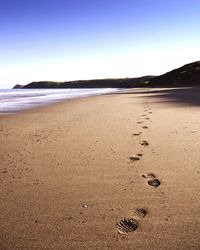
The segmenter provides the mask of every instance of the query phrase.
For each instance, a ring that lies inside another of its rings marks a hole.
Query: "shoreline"
[[[149,87],[143,88],[133,88],[123,89],[119,89],[115,92],[111,92],[98,94],[84,96],[80,96],[76,97],[63,99],[47,103],[47,102],[37,106],[33,106],[29,108],[19,110],[15,112],[13,111],[15,110],[8,112],[4,112],[0,113],[0,117],[6,117],[10,115],[18,115],[29,112],[30,111],[38,110],[56,105],[57,105],[73,100],[89,98],[100,96],[116,94],[133,92],[134,93],[140,91],[151,91],[155,89],[164,91],[165,90],[176,90],[180,89],[184,90],[189,89],[199,89],[198,85],[197,87],[176,87],[164,88],[166,87],[160,88],[147,88]],[[40,90],[39,88],[38,90]]]
[[[24,111],[59,103],[68,100],[80,98],[86,98],[92,96],[98,96],[103,94],[116,93],[122,91],[120,89],[101,88],[103,89],[10,89],[0,90],[0,97],[2,97],[0,103],[0,115],[12,113],[19,113]]]
[[[200,245],[199,231],[200,227],[199,216],[200,210],[199,157],[200,137],[199,120],[200,102],[198,97],[200,89],[152,89],[129,90],[123,93],[113,93],[97,96],[66,100],[62,102],[47,106],[29,110],[9,116],[0,116],[0,157],[1,161],[0,178],[1,215],[0,238],[0,248],[7,249],[127,249],[199,249]],[[137,227],[135,231],[124,234],[119,233],[119,222],[123,223],[123,218],[132,218],[136,221]],[[158,179],[160,184],[157,188],[148,184],[153,179]],[[138,209],[146,212],[144,217],[138,217]],[[129,160],[134,155],[138,156],[137,160]],[[148,144],[141,145],[145,140]]]

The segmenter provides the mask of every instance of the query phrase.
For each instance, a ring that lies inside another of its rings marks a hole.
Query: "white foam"
[[[15,113],[19,111],[29,109],[34,107],[43,106],[52,103],[61,101],[66,99],[70,99],[89,96],[115,92],[119,90],[120,89],[108,88],[103,88],[99,89],[30,89],[24,89],[0,90],[0,114],[11,113]]]

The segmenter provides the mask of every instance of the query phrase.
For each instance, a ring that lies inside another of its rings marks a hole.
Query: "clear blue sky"
[[[111,0],[41,0],[0,0],[0,88],[9,88],[16,84],[25,84],[32,81],[45,80],[56,80],[60,81],[82,79],[114,77],[133,77],[151,74],[160,74],[189,62],[200,60],[200,0],[194,0]]]

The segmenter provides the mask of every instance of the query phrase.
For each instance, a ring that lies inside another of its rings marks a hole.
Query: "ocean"
[[[107,93],[112,93],[120,90],[119,89],[109,88],[99,88],[95,89],[0,89],[0,114],[5,114],[16,113],[20,111],[30,109],[34,107],[44,106],[45,105],[62,101],[67,99],[71,99],[90,96],[99,95]]]

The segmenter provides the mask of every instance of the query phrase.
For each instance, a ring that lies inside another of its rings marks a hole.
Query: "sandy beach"
[[[200,152],[200,88],[185,88],[183,89],[143,89],[131,90],[124,93],[113,94],[70,100],[57,104],[24,112],[20,114],[0,116],[0,245],[0,249],[139,249],[200,249]],[[128,221],[126,225],[124,218]]]

